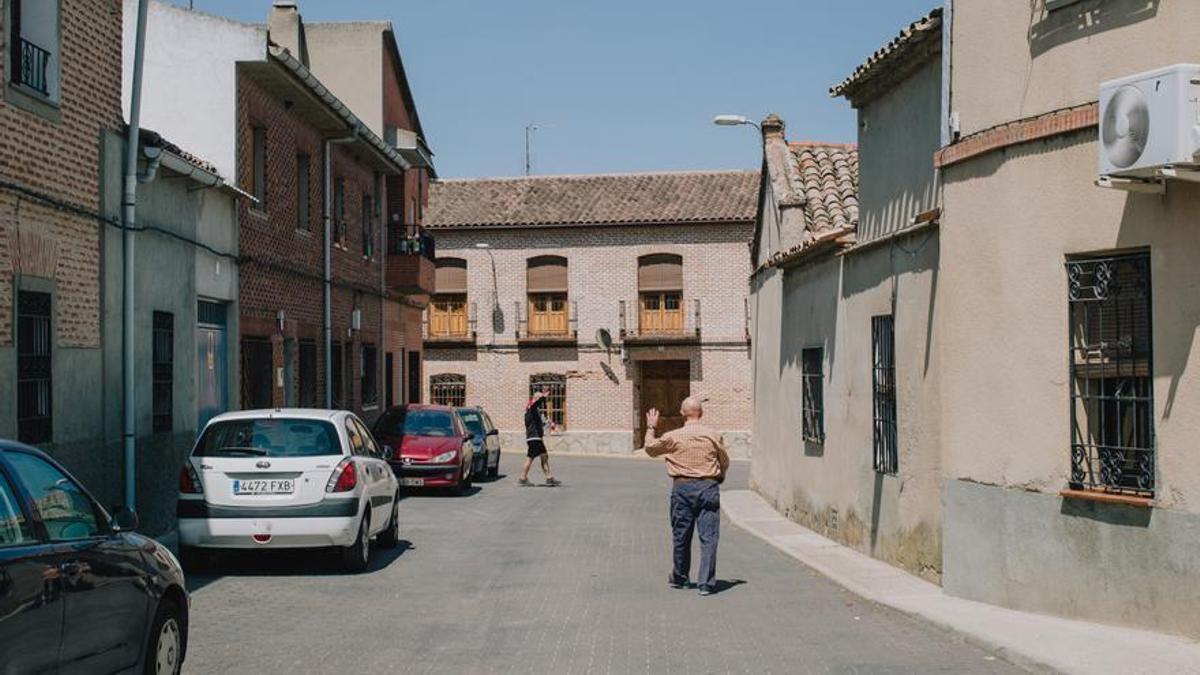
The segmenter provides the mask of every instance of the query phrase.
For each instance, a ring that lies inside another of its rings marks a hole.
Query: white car
[[[180,472],[177,508],[180,550],[185,567],[199,563],[203,552],[213,549],[339,548],[343,565],[350,572],[367,568],[372,537],[383,547],[394,547],[399,540],[398,483],[383,450],[356,415],[345,411],[304,409],[247,410],[219,415],[209,421]]]

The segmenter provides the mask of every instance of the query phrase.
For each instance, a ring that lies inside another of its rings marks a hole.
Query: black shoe
[[[710,596],[715,592],[711,588],[707,587],[700,587],[698,592],[700,596]]]
[[[668,585],[674,589],[685,589],[691,586],[690,582],[686,579],[681,580],[673,573],[668,576]]]
[[[561,486],[562,482],[554,478],[549,478],[545,481],[545,485],[552,487]]]
[[[532,484],[528,479],[522,478],[517,481],[518,485],[526,487],[531,486],[532,486]]]

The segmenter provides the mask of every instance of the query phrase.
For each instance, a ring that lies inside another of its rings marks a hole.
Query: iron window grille
[[[378,374],[377,351],[375,345],[366,344],[361,347],[361,376],[360,381],[362,401],[363,406],[378,405]]]
[[[314,340],[300,340],[298,348],[298,399],[300,407],[318,407],[317,398],[316,374],[317,368],[317,347]]]
[[[17,313],[17,396],[18,440],[29,444],[46,443],[52,441],[52,296],[48,293],[20,290],[18,294]]]
[[[1153,497],[1155,486],[1155,444],[1152,384],[1152,318],[1150,257],[1148,252],[1127,255],[1070,259],[1066,264],[1068,281],[1072,443],[1070,486],[1074,488]]]
[[[545,390],[547,394],[543,410],[546,418],[558,430],[566,430],[566,379],[564,375],[543,373],[531,376],[530,383],[530,396],[540,390]]]
[[[895,363],[894,348],[894,317],[890,315],[872,317],[873,377],[873,466],[877,473],[895,474],[898,469],[898,446]]]
[[[20,65],[13,71],[13,78],[15,82],[29,88],[46,97],[50,97],[48,73],[49,66],[52,55],[49,51],[23,38],[16,38],[15,47],[17,53],[15,61]]]
[[[361,242],[362,254],[364,258],[369,258],[373,256],[374,250],[373,246],[374,238],[373,199],[369,196],[363,196],[361,202],[362,213],[361,218],[362,227],[361,232]]]
[[[174,322],[173,314],[155,311],[153,315],[152,348],[152,430],[156,433],[173,431],[173,414]]]
[[[432,404],[459,407],[466,406],[466,380],[464,375],[458,374],[440,374],[431,376],[430,395]]]
[[[802,349],[802,435],[804,440],[819,443],[824,442],[823,411],[823,347]]]

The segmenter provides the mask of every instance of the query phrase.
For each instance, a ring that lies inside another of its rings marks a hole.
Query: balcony
[[[555,312],[552,307],[545,312],[534,311],[531,319],[530,310],[533,303],[523,303],[518,300],[515,304],[515,314],[517,321],[516,339],[519,346],[537,347],[576,346],[578,337],[577,332],[578,321],[576,304],[574,301],[564,302],[561,311]]]
[[[474,302],[460,308],[443,306],[442,302],[436,299],[425,311],[423,325],[423,341],[426,348],[475,347],[477,339],[477,308]]]
[[[400,227],[389,228],[387,272],[386,279],[388,288],[394,292],[407,295],[431,295],[435,289],[435,246],[433,237],[423,230],[413,230]]]
[[[652,345],[699,344],[701,336],[701,307],[700,298],[689,301],[682,301],[674,308],[665,305],[648,307],[646,302],[633,302],[619,301],[619,336],[622,341],[630,345]],[[629,310],[629,305],[636,309]]]
[[[48,73],[48,68],[52,54],[45,49],[23,38],[18,38],[18,48],[20,58],[19,67],[14,69],[12,77],[14,83],[22,85],[46,97],[50,96]]]

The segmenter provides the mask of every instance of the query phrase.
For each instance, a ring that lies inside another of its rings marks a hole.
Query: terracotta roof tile
[[[859,221],[858,192],[858,151],[855,145],[810,142],[793,142],[788,144],[790,163],[788,170],[788,180],[792,191],[803,198],[797,205],[803,208],[806,235],[801,243],[789,249],[776,252],[766,264],[771,267],[786,264],[817,246],[852,240],[854,231]]]
[[[829,94],[834,97],[845,97],[855,103],[870,98],[869,91],[875,81],[898,81],[912,71],[902,66],[923,62],[927,56],[941,50],[942,7],[938,7],[903,29],[897,36],[871,55],[846,79],[830,88]]]
[[[758,199],[759,171],[713,171],[709,172],[677,172],[441,180],[431,183],[428,207],[423,220],[429,228],[463,227],[536,226],[710,222],[750,222],[755,219]]]

